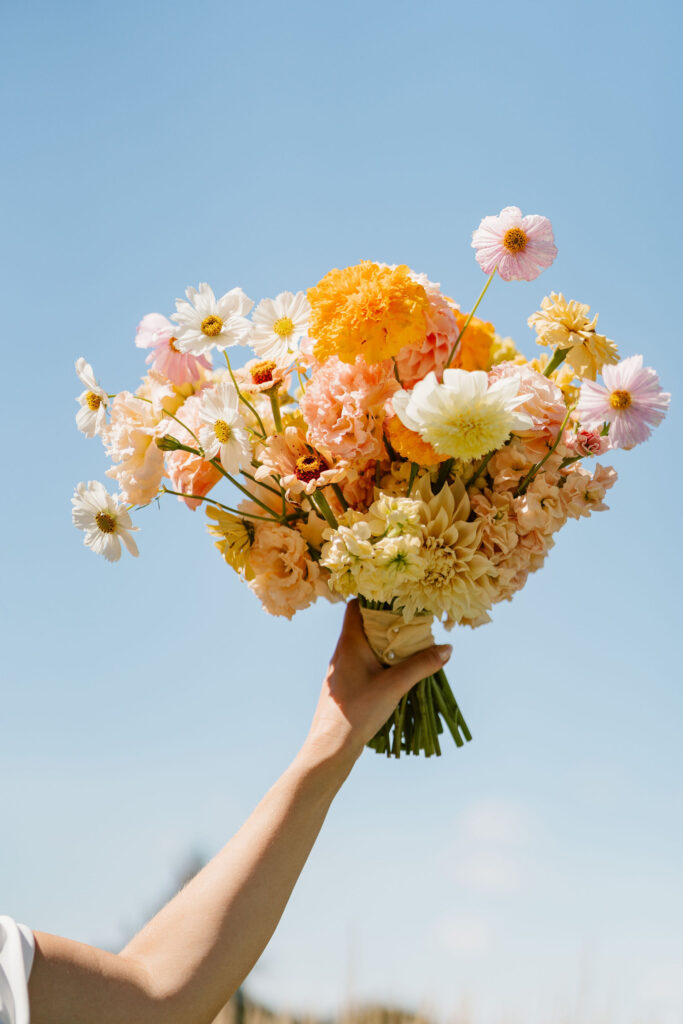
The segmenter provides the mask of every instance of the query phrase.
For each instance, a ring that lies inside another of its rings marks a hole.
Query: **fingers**
[[[413,686],[422,680],[440,670],[449,659],[452,652],[452,646],[447,644],[433,646],[417,653],[394,667],[382,673],[382,679],[392,690],[398,700]]]

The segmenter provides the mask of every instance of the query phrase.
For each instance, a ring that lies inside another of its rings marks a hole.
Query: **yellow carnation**
[[[308,299],[311,306],[309,333],[315,339],[314,356],[321,362],[334,355],[344,362],[353,364],[359,354],[369,364],[380,362],[396,355],[403,347],[418,345],[426,338],[425,312],[429,303],[424,287],[414,280],[408,267],[403,265],[392,268],[367,261],[341,270],[334,268],[314,287],[308,290]]]
[[[528,323],[537,330],[537,343],[567,351],[566,359],[578,377],[594,380],[604,364],[617,364],[619,357],[616,344],[605,336],[596,333],[597,313],[589,320],[590,306],[573,300],[567,301],[561,293],[551,293],[550,297],[545,297],[541,304],[541,310],[530,317]]]

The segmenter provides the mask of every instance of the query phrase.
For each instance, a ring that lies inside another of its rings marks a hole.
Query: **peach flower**
[[[375,499],[375,485],[377,470],[377,461],[371,461],[359,472],[354,475],[345,477],[340,483],[343,495],[348,504],[353,508],[360,511],[366,511]],[[385,473],[389,466],[389,462],[385,462],[380,468],[380,474]]]
[[[566,513],[559,488],[546,477],[545,473],[539,472],[533,479],[524,494],[512,500],[514,512],[522,534],[532,531],[537,531],[544,535],[551,534],[560,528],[566,520]]]
[[[157,493],[164,473],[164,461],[162,452],[156,447],[155,438],[159,430],[160,415],[155,411],[153,405],[124,390],[115,396],[110,406],[110,422],[102,434],[106,452],[115,464],[107,471],[107,475],[117,481],[123,499],[132,504],[144,504],[152,500]]]
[[[517,408],[531,417],[534,425],[528,430],[515,430],[516,435],[524,440],[527,448],[535,454],[542,456],[553,445],[567,412],[567,407],[561,390],[555,383],[527,365],[520,365],[510,361],[501,363],[491,369],[488,375],[490,382],[504,378],[517,377],[520,381],[519,393],[527,396],[523,404]]]
[[[600,465],[596,465],[593,475],[577,462],[565,471],[565,483],[561,490],[561,497],[567,517],[577,519],[590,516],[593,511],[600,511],[607,510],[609,506],[604,501],[606,491],[613,486],[617,478],[617,473],[613,468]]]
[[[353,364],[346,363],[334,356],[328,359],[313,374],[300,401],[300,408],[308,427],[307,441],[321,450],[329,452],[334,459],[343,459],[359,468],[372,459],[382,458],[385,454],[382,429],[386,402],[399,387],[393,373],[392,363],[386,361],[368,365],[360,356]]]
[[[511,552],[518,542],[518,533],[512,510],[510,493],[498,493],[487,488],[483,491],[473,493],[470,498],[471,508],[481,526],[481,549],[495,565]]]
[[[498,451],[490,460],[487,467],[487,472],[493,483],[493,489],[498,492],[514,492],[536,461],[519,439],[513,438],[511,442]]]
[[[308,548],[301,534],[294,529],[275,523],[258,522],[255,527],[255,534],[249,557],[254,577],[247,583],[259,599],[268,613],[291,619],[296,611],[308,607],[324,591],[320,568],[308,555]]]
[[[270,477],[278,477],[289,498],[295,495],[310,494],[322,487],[340,481],[353,472],[345,461],[334,461],[327,452],[316,451],[306,443],[305,433],[299,427],[287,426],[282,433],[269,436],[256,452],[256,457],[261,464],[255,471],[254,475],[257,480],[264,481]]]
[[[206,495],[221,479],[222,474],[215,466],[203,458],[181,450],[168,452],[166,456],[166,470],[175,490],[200,496]],[[194,395],[189,397],[177,411],[175,416],[197,435],[201,424],[199,417],[200,395]],[[196,448],[197,442],[190,433],[174,421],[170,421],[174,430],[166,430],[183,443]],[[189,508],[194,510],[202,502],[197,498],[181,498]]]
[[[424,340],[416,344],[402,348],[396,355],[396,364],[402,386],[409,390],[430,371],[434,371],[440,379],[451,351],[459,335],[459,329],[454,309],[442,294],[438,285],[431,282],[423,275],[414,275],[416,280],[423,285],[429,301],[424,311],[425,315],[426,335]]]

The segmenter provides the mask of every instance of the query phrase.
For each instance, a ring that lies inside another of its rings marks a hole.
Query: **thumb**
[[[449,644],[435,645],[414,654],[399,664],[385,671],[383,677],[388,688],[392,690],[397,701],[413,686],[430,675],[434,675],[449,659],[452,653],[452,646]]]

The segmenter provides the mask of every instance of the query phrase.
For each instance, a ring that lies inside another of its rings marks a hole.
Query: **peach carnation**
[[[256,479],[262,481],[270,477],[278,478],[288,497],[304,493],[311,494],[318,489],[341,480],[353,470],[343,461],[335,463],[327,452],[316,451],[306,443],[306,436],[300,428],[288,425],[281,434],[269,436],[264,444],[257,449],[256,456],[261,464],[254,473]]]
[[[382,458],[385,454],[382,430],[387,400],[398,390],[398,383],[393,375],[390,362],[376,363],[370,366],[361,358],[350,364],[332,356],[314,372],[300,401],[300,408],[308,427],[307,440],[316,447],[329,452],[334,459],[343,459],[360,467],[370,460]]]
[[[314,355],[321,362],[334,355],[346,363],[352,363],[361,355],[368,364],[375,364],[396,355],[404,346],[421,344],[426,335],[425,313],[429,303],[424,287],[416,280],[406,265],[391,267],[363,260],[357,265],[340,270],[334,268],[314,287],[308,290],[308,299],[311,306],[309,333],[315,340]]]
[[[396,355],[396,366],[403,388],[412,389],[416,383],[424,378],[428,372],[434,371],[439,378],[447,363],[450,353],[458,338],[459,330],[456,311],[442,294],[438,285],[432,283],[423,275],[415,275],[417,280],[423,285],[429,301],[425,311],[426,336],[417,344],[402,348]]]
[[[255,527],[254,540],[249,553],[250,568],[254,575],[248,585],[258,597],[268,613],[292,618],[295,612],[309,606],[322,591],[320,570],[315,561],[308,557],[307,545],[300,533],[294,529],[275,523],[258,522]]]
[[[213,464],[203,458],[181,450],[168,452],[166,458],[166,471],[171,480],[175,490],[203,497],[221,480],[222,474]],[[200,395],[193,395],[188,398],[178,410],[176,415],[190,430],[185,429],[173,421],[173,436],[183,443],[191,447],[196,447],[197,441],[188,431],[192,430],[197,435],[201,424],[199,416]],[[201,503],[199,498],[184,498],[185,504],[193,510]]]
[[[498,364],[488,373],[489,381],[494,381],[502,378],[517,377],[520,381],[519,394],[526,395],[525,401],[518,407],[518,411],[524,411],[531,419],[534,425],[528,430],[515,430],[516,435],[524,440],[526,447],[536,455],[543,455],[551,447],[557,436],[567,413],[567,407],[561,390],[554,382],[527,365],[519,365],[511,361]]]
[[[150,403],[125,390],[116,395],[110,406],[110,422],[103,432],[106,453],[115,463],[106,474],[117,481],[123,499],[132,504],[144,504],[152,500],[157,493],[164,473],[163,453],[156,446],[155,439],[159,429],[160,416]]]

